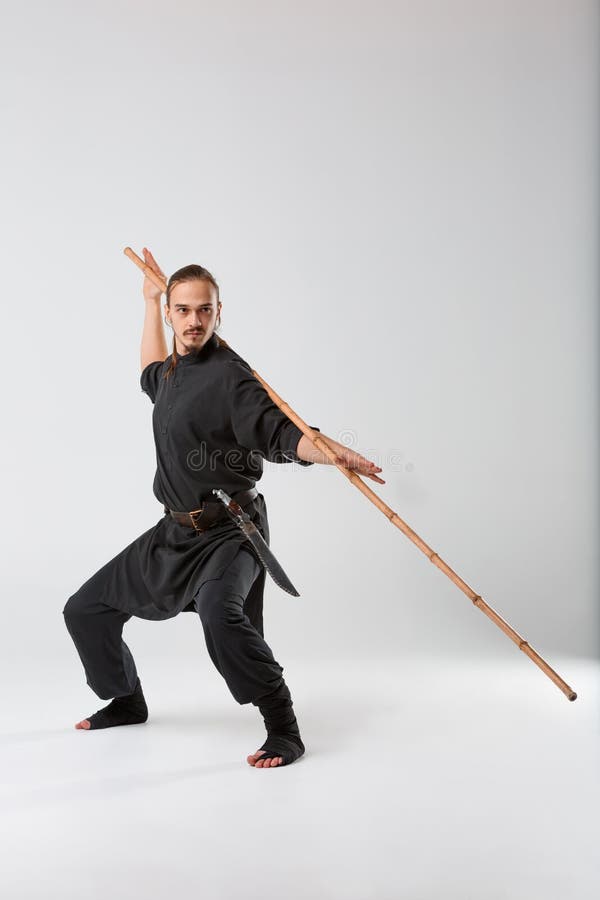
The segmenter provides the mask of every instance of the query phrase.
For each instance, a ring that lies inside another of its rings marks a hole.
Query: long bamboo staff
[[[479,609],[511,639],[559,688],[569,700],[574,701],[577,695],[572,689],[529,644],[526,640],[503,619],[480,595],[475,593],[466,582],[455,573],[439,555],[435,552],[361,479],[359,475],[337,462],[337,455],[318,432],[313,431],[265,381],[256,371],[252,369],[252,373],[263,386],[273,401],[282,411],[330,460],[346,477],[356,487],[386,516],[390,522],[405,534],[471,601]],[[166,292],[167,283],[158,275],[130,248],[126,247],[124,252],[162,292]],[[219,335],[219,340],[225,347],[229,346]]]

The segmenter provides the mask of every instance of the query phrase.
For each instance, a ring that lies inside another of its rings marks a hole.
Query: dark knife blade
[[[213,489],[213,493],[222,501],[232,518],[246,537],[252,544],[256,551],[259,558],[275,582],[282,589],[293,596],[301,596],[295,588],[265,541],[263,537],[248,515],[237,502],[232,499],[226,492],[220,489]]]

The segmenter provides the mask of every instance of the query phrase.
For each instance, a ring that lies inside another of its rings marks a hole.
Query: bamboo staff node
[[[252,373],[263,386],[273,401],[281,410],[311,441],[316,448],[322,451],[343,475],[371,502],[382,512],[391,523],[408,537],[472,602],[479,609],[513,641],[521,651],[531,659],[565,695],[571,702],[578,698],[576,693],[518,632],[514,629],[441,558],[438,553],[432,550],[395,511],[390,508],[356,473],[337,462],[337,455],[318,432],[313,431],[310,427],[276,392],[253,368]],[[130,248],[126,247],[124,252],[135,264],[162,292],[166,292],[167,283]],[[220,335],[218,340],[226,347],[230,347]]]

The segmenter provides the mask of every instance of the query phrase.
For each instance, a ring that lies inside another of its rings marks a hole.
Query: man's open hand
[[[381,484],[386,482],[375,473],[383,470],[373,462],[367,459],[358,453],[348,449],[344,448],[345,449],[336,451],[336,462],[355,472]]]
[[[149,277],[145,276],[143,283],[143,294],[145,300],[154,301],[159,301],[161,296],[162,292]],[[144,247],[143,249],[144,261],[150,268],[166,282],[167,278],[162,270],[158,265],[152,254],[148,248]]]

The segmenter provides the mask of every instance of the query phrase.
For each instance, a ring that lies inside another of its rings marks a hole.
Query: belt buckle
[[[197,532],[202,532],[207,529],[200,528],[197,524],[195,520],[195,515],[201,515],[204,510],[204,502],[199,509],[189,512],[190,520],[191,518],[192,525]]]

